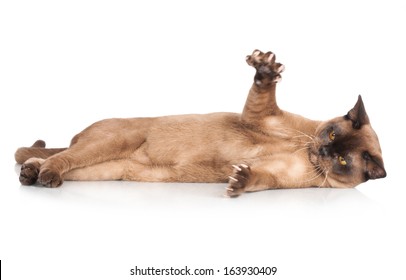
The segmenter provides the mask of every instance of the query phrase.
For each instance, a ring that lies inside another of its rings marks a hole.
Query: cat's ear
[[[357,102],[353,108],[349,111],[345,117],[352,121],[353,127],[355,129],[359,129],[362,125],[367,124],[369,124],[369,119],[367,114],[362,100],[361,95],[359,95],[358,98]]]
[[[373,158],[369,158],[368,160],[367,158],[366,171],[366,175],[368,179],[377,179],[386,177],[386,172],[381,161]]]

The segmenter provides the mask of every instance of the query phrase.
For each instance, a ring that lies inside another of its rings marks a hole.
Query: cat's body
[[[247,57],[247,62],[258,70],[242,114],[226,113],[215,113],[203,115],[183,115],[152,118],[110,119],[95,123],[74,137],[68,149],[46,149],[44,143],[38,140],[33,147],[19,149],[16,153],[16,162],[23,163],[20,180],[24,185],[34,184],[37,180],[45,186],[54,187],[59,186],[64,180],[119,180],[181,182],[230,182],[226,192],[230,196],[237,196],[243,192],[276,188],[323,187],[352,187],[369,179],[386,177],[378,140],[369,123],[361,98],[347,115],[325,122],[314,121],[280,110],[276,103],[275,96],[276,85],[284,66],[276,62],[273,54],[255,51],[252,55]]]

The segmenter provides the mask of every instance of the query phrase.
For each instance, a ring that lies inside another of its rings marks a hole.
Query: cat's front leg
[[[245,164],[241,164],[237,165],[233,165],[234,170],[233,174],[229,178],[229,184],[226,189],[226,196],[231,197],[236,197],[240,195],[245,192],[251,192],[277,188],[277,181],[273,174],[265,172],[261,170],[257,169],[252,170],[251,167]]]
[[[304,157],[289,154],[285,155],[281,155],[276,159],[267,159],[258,161],[250,166],[246,164],[233,165],[234,170],[232,176],[229,176],[229,184],[226,189],[227,196],[232,197],[236,197],[245,192],[252,192],[273,189],[304,188],[309,187],[331,187],[327,174],[322,169],[315,168],[306,161],[302,159]]]
[[[264,118],[265,117],[273,115],[279,115],[281,112],[277,104],[275,96],[276,89],[276,85],[281,79],[281,74],[284,70],[284,66],[280,63],[275,62],[275,55],[271,52],[264,53],[256,49],[252,54],[247,56],[246,60],[248,64],[256,69],[256,73],[254,77],[254,82],[250,90],[242,115],[242,120],[245,122],[255,122]]]

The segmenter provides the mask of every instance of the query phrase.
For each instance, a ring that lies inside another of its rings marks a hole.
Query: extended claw
[[[277,70],[278,73],[282,73],[285,69],[285,66],[284,65],[280,65],[278,69]]]
[[[261,52],[260,50],[255,50],[252,55],[255,56],[257,56],[262,53]]]
[[[240,167],[236,165],[232,165],[232,167],[238,171],[241,171],[241,168]]]
[[[228,178],[233,181],[236,182],[237,182],[239,181],[235,178],[231,176],[228,177]]]

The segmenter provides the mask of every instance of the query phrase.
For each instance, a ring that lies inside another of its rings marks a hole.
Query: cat
[[[73,137],[69,148],[55,149],[46,149],[44,141],[39,140],[31,147],[19,148],[15,154],[16,163],[22,164],[19,180],[24,185],[31,185],[37,182],[46,187],[58,187],[66,180],[127,180],[153,182],[216,182],[227,183],[226,196],[236,197],[245,192],[284,188],[327,187],[348,188],[373,179],[386,177],[380,144],[376,134],[372,128],[360,95],[355,105],[346,115],[326,121],[315,121],[282,110],[278,107],[275,96],[276,86],[280,79],[285,66],[276,62],[274,53],[256,50],[245,58],[247,63],[256,69],[253,85],[250,90],[242,113],[215,113],[200,115],[184,115],[149,118],[107,119],[95,123]]]

